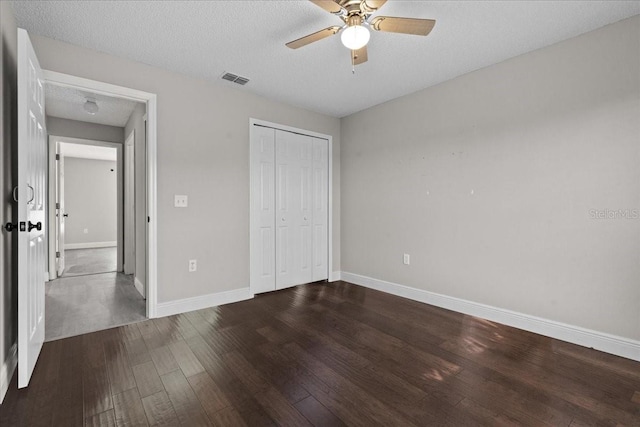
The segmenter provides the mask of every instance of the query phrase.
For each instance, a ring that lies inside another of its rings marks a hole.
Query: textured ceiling
[[[368,62],[356,68],[356,74],[352,76],[349,51],[341,45],[338,35],[296,50],[287,49],[284,43],[329,26],[338,25],[343,21],[307,1],[19,1],[13,3],[19,25],[31,32],[193,76],[208,79],[290,104],[337,117],[341,117],[495,63],[557,42],[640,13],[640,1],[389,1],[378,14],[435,19],[437,24],[429,37],[373,32],[368,47]],[[244,87],[219,80],[225,70],[252,80]]]
[[[45,87],[45,103],[47,116],[56,117],[67,119],[113,126],[124,127],[126,124],[137,103],[133,101],[125,99],[93,94],[85,91],[48,84]],[[95,115],[88,114],[83,107],[88,97],[95,99],[98,106],[99,110]]]

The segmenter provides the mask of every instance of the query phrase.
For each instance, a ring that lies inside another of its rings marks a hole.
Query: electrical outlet
[[[404,265],[409,265],[410,263],[410,255],[408,254],[404,254],[403,257],[403,261]]]
[[[188,206],[188,196],[186,195],[174,195],[174,207],[185,208]]]
[[[197,260],[193,259],[195,260],[189,260],[189,268],[188,266],[189,272],[193,272],[197,271]]]

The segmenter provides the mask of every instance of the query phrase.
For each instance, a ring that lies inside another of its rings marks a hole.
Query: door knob
[[[26,231],[26,224],[25,222],[21,222],[14,224],[10,222],[7,222],[4,226],[3,228],[8,232],[12,232],[14,229],[18,229],[18,227],[20,231]]]
[[[41,232],[42,229],[42,223],[40,222],[35,223],[35,224],[30,221],[29,220],[28,226],[28,230],[29,232],[33,230],[34,228]]]
[[[69,216],[69,215],[65,213],[64,215],[63,213],[63,217],[65,217],[65,218]]]

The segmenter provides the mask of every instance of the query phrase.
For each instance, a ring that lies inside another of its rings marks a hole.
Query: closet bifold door
[[[312,228],[313,222],[312,213],[312,164],[313,138],[295,133],[276,130],[276,243],[276,289],[281,289],[301,284],[312,282],[312,259],[313,237]]]
[[[326,139],[312,138],[313,150],[313,156],[312,160],[313,174],[312,190],[313,198],[312,202],[313,216],[313,252],[312,256],[313,264],[312,281],[328,280],[328,185],[329,181],[328,172],[328,142]]]
[[[251,196],[251,225],[250,274],[251,288],[254,293],[266,292],[275,290],[275,221],[275,130],[270,128],[253,126],[250,142]]]

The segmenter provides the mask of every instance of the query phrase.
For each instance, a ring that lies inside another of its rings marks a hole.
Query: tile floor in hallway
[[[74,249],[65,251],[65,269],[61,278],[46,283],[45,312],[45,339],[49,341],[110,328],[144,320],[146,316],[146,302],[134,287],[134,276],[116,272],[117,247]]]
[[[105,248],[69,249],[64,250],[65,260],[65,268],[62,276],[67,277],[91,274],[99,273],[114,272],[117,270],[117,247],[107,247]]]
[[[45,312],[45,340],[49,341],[90,332],[101,330],[144,320],[146,312],[146,304],[144,299],[134,287],[133,276],[112,272],[108,273],[71,277],[65,277],[46,283]]]

